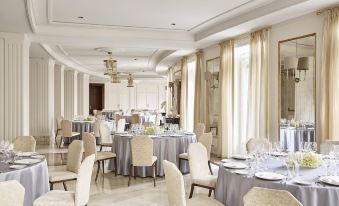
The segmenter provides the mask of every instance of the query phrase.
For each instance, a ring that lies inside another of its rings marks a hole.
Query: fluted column
[[[52,137],[54,133],[54,94],[54,67],[55,61],[49,58],[30,58],[30,66],[29,70],[30,84],[30,135],[37,137],[41,137],[48,136]]]
[[[78,76],[78,115],[88,116],[89,114],[89,75],[84,73],[79,73]]]
[[[0,140],[12,141],[16,136],[23,135],[29,135],[29,49],[30,43],[26,35],[22,34],[6,33],[0,33]]]
[[[64,112],[64,103],[65,105],[64,98],[64,76],[65,78],[64,69],[64,65],[55,65],[54,70],[54,97],[55,103],[54,108],[55,106],[55,113],[54,111],[55,118],[62,116],[64,117],[65,113]]]
[[[77,113],[77,78],[78,72],[73,70],[68,70],[63,74],[65,74],[64,85],[64,102],[65,118],[69,120],[72,120]]]

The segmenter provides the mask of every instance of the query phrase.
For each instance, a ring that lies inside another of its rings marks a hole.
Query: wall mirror
[[[284,150],[293,151],[309,150],[317,146],[312,144],[316,142],[315,131],[315,82],[316,68],[315,64],[316,58],[316,34],[311,34],[299,37],[282,41],[279,42],[279,109],[280,113],[279,117],[280,139],[280,144]]]

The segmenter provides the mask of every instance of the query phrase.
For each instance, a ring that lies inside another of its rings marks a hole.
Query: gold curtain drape
[[[203,62],[202,64],[203,58],[203,53],[204,52],[200,51],[196,53],[196,64],[195,83],[195,89],[194,108],[194,126],[195,124],[204,122],[204,118],[203,97],[203,83],[202,79],[204,70],[203,69]]]
[[[188,71],[187,64],[187,57],[184,57],[181,61],[181,97],[180,104],[181,102],[180,111],[180,125],[182,129],[186,130],[187,124],[187,119],[186,115],[187,111],[187,75]]]
[[[321,84],[322,84],[320,109],[321,111],[320,119],[321,137],[321,141],[330,140],[339,140],[339,128],[337,124],[339,121],[339,57],[339,7],[325,11],[325,18],[323,30],[323,43],[322,54],[321,77]]]
[[[268,56],[269,34],[269,29],[263,29],[258,31],[251,33],[250,44],[250,67],[249,77],[250,81],[249,96],[248,126],[247,133],[248,138],[268,138]]]
[[[166,95],[167,93],[166,104],[166,113],[167,115],[172,114],[171,110],[173,105],[172,98],[172,94],[173,96],[171,88],[169,87],[169,83],[173,81],[173,67],[171,67],[168,69],[167,82],[167,91]]]
[[[219,79],[220,97],[220,106],[219,127],[218,125],[219,131],[219,140],[218,149],[221,157],[230,157],[232,150],[233,126],[233,96],[234,84],[233,80],[234,70],[234,53],[233,55],[234,48],[234,44],[233,40],[229,40],[224,42],[220,45],[221,49],[220,50],[220,72],[219,76],[220,80]]]

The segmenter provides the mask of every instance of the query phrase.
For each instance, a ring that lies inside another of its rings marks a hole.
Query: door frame
[[[89,91],[91,86],[101,87],[102,95],[102,107],[104,110],[105,106],[105,84],[103,83],[90,83],[89,86]],[[91,98],[89,94],[89,104],[90,102],[90,98]],[[90,113],[90,108],[88,108],[89,110],[89,115]]]

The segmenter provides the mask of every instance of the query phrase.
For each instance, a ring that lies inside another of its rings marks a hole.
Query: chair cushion
[[[99,161],[97,160],[101,160],[110,159],[116,157],[116,154],[112,152],[97,152],[96,160]]]
[[[72,137],[77,136],[79,136],[81,134],[77,132],[72,132]]]
[[[49,172],[49,181],[52,182],[64,181],[68,180],[75,179],[77,178],[77,174],[73,172],[67,171],[51,171],[53,172]]]
[[[212,206],[223,206],[223,204],[212,198],[211,198],[204,196],[195,196],[192,198],[187,200],[186,203],[187,201],[187,206],[207,206],[205,205]]]
[[[102,146],[111,147],[113,146],[113,143],[101,143]]]
[[[152,165],[156,160],[157,162],[157,157],[155,156],[153,156],[152,159]]]
[[[179,158],[188,160],[188,153],[181,153],[183,154],[179,154]]]
[[[34,206],[74,206],[75,204],[75,196],[74,192],[68,191],[63,191],[53,190],[40,197],[34,201]]]
[[[201,185],[215,188],[216,187],[217,177],[218,176],[209,175],[207,175],[205,176],[193,179],[192,180],[193,183]]]

